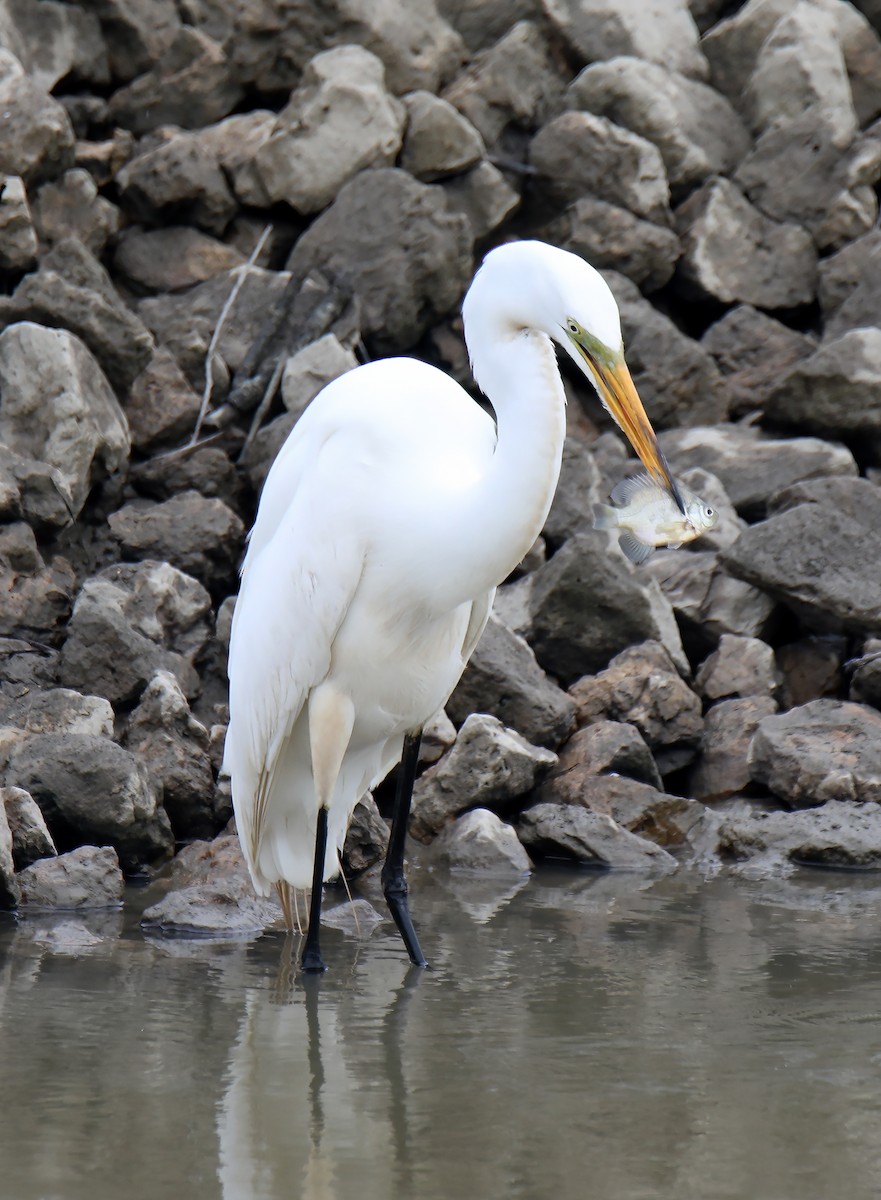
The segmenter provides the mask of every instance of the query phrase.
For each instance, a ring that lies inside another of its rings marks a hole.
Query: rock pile
[[[263,478],[284,437],[321,386],[366,357],[413,352],[470,384],[456,310],[482,252],[506,238],[536,236],[575,250],[605,272],[621,308],[629,366],[675,473],[720,510],[720,525],[696,545],[634,569],[591,523],[592,508],[628,470],[627,452],[593,397],[573,386],[561,485],[542,538],[499,595],[494,615],[457,691],[427,738],[411,831],[437,865],[521,874],[538,855],[661,873],[689,860],[707,870],[791,871],[798,862],[877,866],[881,841],[881,231],[881,9],[866,0],[675,0],[644,6],[617,0],[519,0],[516,5],[458,0],[181,5],[165,0],[105,0],[87,5],[0,0],[0,765],[0,905],[118,904],[123,875],[159,866],[181,843],[218,838],[230,818],[228,788],[218,776],[226,719],[225,658],[238,563]],[[155,928],[260,929],[277,910],[250,900],[230,837],[180,855],[172,890],[148,914]],[[359,806],[346,854],[353,871],[375,862],[385,839],[382,792]]]

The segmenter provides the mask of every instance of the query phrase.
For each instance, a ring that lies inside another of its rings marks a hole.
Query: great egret
[[[586,375],[650,472],[681,502],[625,363],[618,308],[604,279],[579,257],[534,240],[503,245],[488,253],[463,302],[465,337],[476,382],[494,406],[496,421],[443,372],[410,358],[384,359],[355,369],[325,387],[295,425],[267,476],[241,574],[229,651],[230,715],[225,751],[239,836],[255,888],[263,896],[276,883],[288,924],[293,925],[291,889],[312,888],[302,968],[324,970],[319,948],[321,884],[339,871],[339,856],[353,809],[363,793],[402,761],[382,882],[386,900],[413,964],[426,965],[409,913],[402,860],[422,725],[448,700],[486,624],[496,587],[522,559],[543,527],[558,481],[565,430],[565,397],[553,346],[560,345]]]

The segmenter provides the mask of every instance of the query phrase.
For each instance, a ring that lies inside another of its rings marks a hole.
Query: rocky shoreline
[[[637,569],[591,523],[592,509],[633,464],[595,399],[569,378],[569,429],[559,490],[542,537],[498,596],[494,616],[457,690],[426,736],[412,822],[413,856],[429,868],[520,875],[547,854],[602,868],[782,874],[801,866],[881,867],[881,228],[881,8],[872,0],[676,0],[637,7],[620,0],[520,0],[512,5],[426,0],[174,4],[172,0],[0,1],[0,730],[0,908],[118,905],[125,877],[162,875],[144,921],[157,929],[252,933],[275,921],[276,905],[254,898],[231,832],[228,785],[218,774],[226,722],[225,659],[238,565],[263,478],[285,435],[323,384],[367,358],[412,352],[471,386],[457,306],[483,252],[507,238],[540,237],[576,251],[604,271],[620,305],[629,367],[675,473],[721,512],[718,526],[689,549],[661,552]],[[386,790],[360,804],[346,850],[347,874],[370,873],[384,850]]]

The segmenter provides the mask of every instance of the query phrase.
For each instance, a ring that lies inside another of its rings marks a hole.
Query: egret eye
[[[568,329],[570,333],[577,335],[579,332],[579,326],[575,321],[570,319],[568,322]]]

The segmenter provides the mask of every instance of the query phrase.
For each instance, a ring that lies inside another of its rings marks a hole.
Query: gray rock
[[[407,120],[400,161],[400,166],[422,182],[432,182],[450,175],[458,174],[472,167],[483,157],[485,150],[483,140],[474,126],[449,102],[426,91],[415,91],[404,97]]]
[[[271,202],[284,201],[303,214],[316,213],[331,203],[345,182],[366,166],[392,166],[401,147],[406,114],[403,105],[386,91],[382,61],[360,46],[341,46],[317,55],[307,67],[302,82],[279,115],[270,137],[257,148],[253,168]]]
[[[74,164],[74,132],[64,108],[37,83],[27,77],[19,60],[8,50],[0,48],[0,109],[3,113],[3,137],[0,143],[0,175],[19,176],[29,185],[55,177]]]
[[[487,807],[504,810],[514,801],[530,792],[537,782],[558,760],[551,751],[532,745],[514,731],[504,727],[497,718],[483,714],[472,714],[464,723],[454,746],[437,765],[427,770],[415,783],[409,831],[417,840],[428,841],[456,816],[468,808]]]
[[[12,698],[0,695],[0,725],[8,725],[29,733],[73,733],[112,738],[114,733],[114,714],[111,704],[102,697],[84,694],[65,688],[42,689],[33,687],[25,695]]]
[[[198,129],[227,115],[241,99],[244,91],[239,81],[234,78],[222,47],[205,33],[184,24],[169,41],[160,58],[150,69],[113,94],[109,104],[110,115],[114,123],[141,135],[167,123],[191,129]]]
[[[528,851],[535,856],[561,857],[575,860],[583,865],[601,869],[613,869],[665,875],[676,870],[676,861],[668,852],[652,842],[631,833],[609,816],[575,806],[545,803],[534,806],[523,813],[518,824],[518,836]]]
[[[193,431],[201,406],[201,399],[192,388],[169,350],[159,346],[144,371],[134,380],[125,405],[125,411],[133,448],[143,453],[176,444]]]
[[[501,225],[520,206],[520,195],[506,180],[503,174],[489,162],[483,161],[472,169],[442,181],[441,185],[448,201],[448,207],[465,215],[470,223],[472,234],[475,240],[483,238]]]
[[[768,395],[783,376],[814,352],[816,344],[812,339],[748,305],[738,305],[709,327],[701,340],[701,345],[712,355],[727,385],[731,400],[731,416],[740,416],[762,408]],[[824,265],[830,260],[820,264],[820,278],[822,282]]]
[[[150,779],[146,768],[131,754],[107,738],[83,734],[49,733],[24,735],[16,741],[9,756],[7,776],[11,784],[26,789],[38,803],[57,844],[95,841],[115,847],[125,868],[133,868],[171,854],[174,842],[167,816],[161,806],[161,790]]]
[[[513,827],[501,821],[497,815],[486,809],[478,808],[465,813],[441,831],[431,847],[427,861],[446,870],[474,872],[486,876],[521,876],[530,873],[531,863]]]
[[[60,660],[60,680],[69,687],[88,688],[116,703],[133,702],[159,670],[170,669],[188,697],[196,694],[200,684],[192,662],[209,638],[206,616],[211,606],[210,596],[198,582],[166,563],[148,562],[113,566],[88,579],[82,586],[74,608]]]
[[[881,230],[874,230],[821,261],[819,271],[819,297],[823,318],[823,336],[831,341],[851,329],[878,326],[881,289],[879,282],[879,265],[881,261]]]
[[[576,200],[563,211],[541,226],[541,238],[580,255],[596,268],[618,271],[650,293],[670,281],[681,250],[679,239],[672,229],[641,219],[625,208],[588,196]]]
[[[775,515],[803,504],[812,504],[822,507],[833,507],[843,515],[860,523],[871,529],[878,529],[881,524],[881,488],[864,478],[830,476],[797,482],[775,493],[769,501],[769,515]]]
[[[186,699],[174,677],[168,672],[158,672],[148,685],[130,719],[125,734],[124,746],[144,763],[152,779],[161,783],[164,806],[178,840],[210,836],[217,832],[221,823],[215,804],[214,776],[208,754],[209,736],[205,727],[193,717]]]
[[[217,446],[204,445],[197,450],[181,454],[159,455],[142,463],[135,463],[130,471],[130,479],[137,491],[159,500],[166,500],[188,490],[195,490],[207,497],[221,497],[238,510],[241,506],[242,482],[228,454]]]
[[[677,476],[690,467],[702,467],[718,477],[731,501],[742,516],[748,519],[761,518],[767,511],[768,498],[785,487],[799,481],[826,476],[855,476],[859,472],[852,453],[843,446],[812,437],[779,439],[764,434],[752,425],[721,425],[668,431],[660,435],[661,445]]]
[[[535,186],[542,201],[558,208],[571,204],[586,194],[629,210],[635,215],[655,224],[671,225],[669,188],[662,158],[656,147],[644,138],[591,113],[570,111],[555,117],[540,129],[531,142],[528,158],[538,177]]]
[[[70,523],[72,518],[72,508],[68,489],[59,471],[44,462],[17,454],[4,444],[0,443],[0,513],[4,520],[14,520],[21,517],[39,532],[57,531]]]
[[[592,527],[594,505],[602,496],[601,478],[595,459],[582,443],[571,437],[565,437],[560,473],[556,490],[542,533],[547,546],[555,550],[576,533]]]
[[[46,92],[51,92],[58,82],[69,77],[79,82],[106,85],[109,81],[109,69],[99,21],[95,13],[51,0],[32,0],[28,3],[5,3],[2,16],[4,45],[18,58],[30,80]]]
[[[332,206],[319,216],[297,242],[288,263],[289,271],[304,276],[314,269],[325,270],[341,285],[352,289],[361,304],[361,332],[383,353],[405,349],[458,302],[472,273],[470,224],[464,216],[448,212],[443,191],[436,185],[423,185],[400,169],[377,169],[361,173],[343,186]]]
[[[112,75],[115,80],[128,81],[148,70],[160,60],[182,23],[173,0],[150,0],[150,4],[134,4],[126,0],[101,0],[101,11],[104,17],[103,32]]]
[[[356,805],[348,827],[341,857],[343,872],[347,879],[364,871],[383,859],[387,852],[389,837],[389,827],[383,818],[371,794],[367,793]]]
[[[21,898],[20,886],[15,877],[15,865],[13,857],[13,838],[4,804],[0,800],[0,909],[16,908]],[[8,792],[9,788],[2,788],[3,793]]]
[[[874,327],[853,329],[821,345],[813,355],[796,365],[767,396],[765,408],[767,418],[779,425],[822,436],[837,438],[879,437],[881,433],[881,400],[878,393],[881,380],[881,328]]]
[[[709,69],[698,44],[698,31],[685,0],[543,0],[544,9],[555,28],[563,35],[572,51],[585,62],[601,61],[624,55],[657,63],[697,79],[705,79]]]
[[[780,681],[772,647],[759,639],[722,634],[717,648],[701,665],[695,677],[695,689],[705,700],[712,701],[731,697],[772,696],[776,694]]]
[[[275,130],[278,114],[268,109],[254,109],[230,117],[200,130],[199,141],[205,153],[217,163],[234,195],[240,203],[258,209],[269,207],[270,201],[255,165],[256,155]],[[267,265],[261,259],[260,265]]]
[[[287,359],[281,379],[281,393],[283,402],[287,411],[299,416],[324,386],[359,364],[351,349],[344,347],[334,333],[330,332],[297,352]]]
[[[864,644],[862,654],[846,664],[850,678],[848,698],[854,702],[868,704],[881,709],[881,643],[880,639],[868,638]]]
[[[469,51],[474,53],[491,45],[504,35],[513,24],[522,20],[541,17],[541,0],[512,0],[501,9],[494,0],[438,0],[438,10],[454,27],[463,38]]]
[[[148,230],[134,227],[126,231],[117,244],[114,256],[114,269],[136,290],[150,292],[166,292],[183,290],[232,270],[244,262],[244,257],[237,249],[188,226],[170,226],[162,229]]]
[[[616,273],[603,271],[619,306],[628,364],[637,389],[656,428],[710,424],[723,421],[728,413],[729,397],[727,387],[710,355],[694,340],[684,335],[670,319],[645,300],[631,281]],[[710,462],[688,464],[699,465],[717,473]]]
[[[692,828],[702,820],[705,807],[694,800],[666,793],[661,789],[635,779],[613,774],[586,778],[578,803],[593,812],[607,816],[628,831],[666,848],[683,846]]]
[[[23,181],[19,176],[9,175],[3,176],[0,172],[0,195],[2,199],[0,206],[0,271],[23,272],[31,269],[35,264],[38,246],[32,215]]]
[[[0,593],[4,598],[4,631],[14,636],[57,643],[69,613],[75,584],[74,572],[66,560],[57,555],[48,566],[38,552],[34,533],[25,523],[0,525]]]
[[[116,907],[122,903],[124,882],[116,852],[112,847],[87,845],[53,858],[42,859],[20,872],[17,878],[21,888],[21,902],[23,907],[69,909]]]
[[[629,723],[613,720],[599,719],[575,732],[561,749],[557,768],[539,789],[540,799],[561,803],[582,803],[585,789],[596,776],[611,774],[625,776],[662,790],[662,780],[649,748],[638,729]]]
[[[731,173],[750,149],[750,137],[734,109],[724,97],[706,85],[687,78],[676,71],[641,58],[620,57],[588,66],[569,87],[567,98],[570,107],[586,110],[607,118],[652,142],[661,152],[672,192],[681,194],[713,175]]]
[[[610,553],[606,536],[593,530],[573,536],[548,563],[533,573],[530,598],[532,626],[528,636],[540,666],[565,682],[606,666],[612,656],[631,644],[651,638],[670,641],[671,650],[680,656],[683,652],[669,611],[657,589],[639,577],[619,553]]]
[[[33,206],[34,224],[41,240],[50,245],[74,235],[95,255],[101,255],[110,239],[116,236],[120,228],[121,214],[117,206],[98,193],[96,182],[88,171],[78,167],[68,171],[57,180],[45,183],[37,193]]]
[[[706,183],[689,197],[676,212],[676,223],[683,247],[678,269],[683,285],[700,298],[710,298],[724,303],[743,302],[767,308],[790,308],[810,302],[816,296],[817,254],[811,235],[799,225],[773,222],[749,203],[734,184],[724,178],[715,178]]]
[[[574,704],[564,691],[552,682],[538,664],[527,642],[513,632],[495,615],[491,615],[484,631],[459,683],[447,703],[447,711],[454,722],[462,724],[472,712],[489,713],[533,743],[552,747],[558,745],[574,727]]]
[[[808,627],[823,632],[881,632],[881,534],[860,521],[819,504],[800,504],[747,529],[734,545],[720,553],[725,570],[763,589],[798,614]],[[853,552],[856,546],[860,547],[859,556]]]
[[[209,233],[222,234],[236,211],[236,203],[215,155],[199,133],[182,132],[168,125],[143,142],[141,151],[118,172],[116,179],[123,208],[136,220],[147,224],[192,223]]]
[[[0,325],[8,326],[16,322],[34,322],[54,328],[69,330],[85,343],[114,387],[123,393],[149,361],[154,343],[149,332],[135,314],[122,304],[107,272],[76,237],[60,240],[43,259],[39,271],[25,277],[10,297],[0,300]]]
[[[535,23],[523,20],[513,25],[495,45],[476,55],[469,65],[443,93],[443,97],[456,107],[480,133],[487,147],[496,151],[542,124],[561,106],[563,87],[554,55],[543,32]]]
[[[57,851],[39,806],[27,791],[17,787],[0,787],[0,826],[2,826],[3,812],[11,835],[11,851],[15,870],[21,871],[40,859],[55,856]],[[0,840],[4,836],[0,828]]]
[[[742,793],[751,783],[749,752],[753,736],[761,721],[776,712],[776,702],[769,696],[754,695],[746,698],[725,700],[712,706],[705,716],[699,757],[689,770],[687,787],[690,795],[702,802],[716,802]]]
[[[810,635],[778,647],[776,657],[783,679],[780,698],[782,710],[804,705],[811,701],[825,697],[839,698],[842,693],[845,683],[843,665],[848,649],[849,639],[839,635]]]
[[[749,758],[751,775],[754,781],[764,785],[791,807],[800,808],[823,804],[828,800],[866,802],[877,802],[881,796],[881,714],[865,706],[822,698],[787,712],[765,717],[760,723],[752,741]]]
[[[281,911],[275,898],[262,898],[255,896],[237,836],[221,836],[210,842],[202,841],[192,842],[177,855],[172,867],[172,887],[162,898],[145,909],[141,924],[146,930],[174,934],[191,934],[240,937],[257,935],[280,919]]]
[[[207,498],[194,491],[189,491],[159,504],[144,500],[134,501],[110,516],[108,520],[111,531],[127,557],[150,560],[157,559],[171,562],[173,566],[197,578],[210,589],[233,580],[240,557],[245,534],[244,525],[238,516],[219,498]]]
[[[576,703],[579,724],[588,724],[600,719],[627,721],[637,728],[651,750],[661,774],[666,774],[690,763],[698,753],[703,725],[700,700],[680,675],[666,649],[659,642],[647,641],[623,651],[613,658],[607,669],[581,678],[569,690]]]

